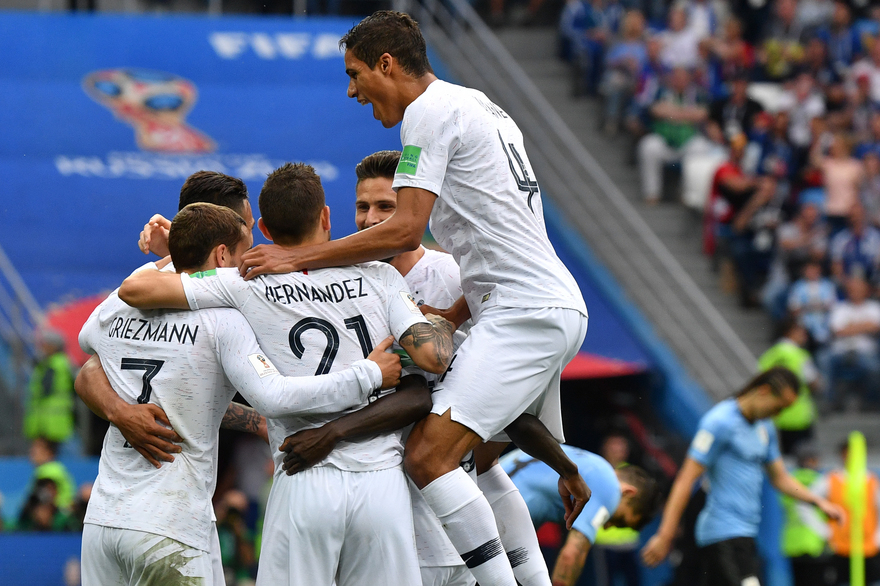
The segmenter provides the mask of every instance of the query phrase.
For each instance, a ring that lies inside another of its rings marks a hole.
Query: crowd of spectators
[[[650,0],[567,0],[559,23],[560,57],[570,62],[575,79],[574,93],[599,96],[603,103],[602,129],[610,138],[624,131],[630,137],[646,206],[677,199],[703,216],[704,250],[744,307],[763,307],[780,324],[790,317],[806,330],[804,344],[822,375],[816,396],[831,410],[846,410],[857,397],[862,409],[880,410],[880,201],[880,5],[858,0],[771,0],[762,3],[733,0],[674,0],[671,4]],[[670,185],[681,185],[680,197],[669,197]]]

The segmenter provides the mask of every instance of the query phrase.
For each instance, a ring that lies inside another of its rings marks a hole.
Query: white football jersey
[[[438,196],[431,215],[430,229],[439,244],[453,255],[461,270],[461,284],[475,323],[484,309],[494,306],[533,308],[558,307],[571,308],[586,315],[586,308],[576,282],[557,256],[547,236],[539,187],[524,148],[522,133],[508,115],[481,92],[437,80],[406,108],[401,127],[402,154],[393,184],[394,188],[415,187],[427,190]]]
[[[237,269],[219,269],[194,279],[182,274],[182,280],[191,309],[225,306],[238,308],[253,327],[260,345],[282,374],[296,376],[323,374],[344,369],[368,355],[375,345],[391,334],[397,340],[415,323],[428,323],[415,305],[403,277],[389,264],[374,262],[346,267],[331,268],[276,275],[264,275],[249,281],[242,279]],[[317,465],[328,465],[351,471],[379,470],[399,465],[402,461],[402,446],[399,430],[358,440],[340,442],[327,458]],[[304,429],[315,428],[368,404],[370,399],[365,399],[359,406],[334,414],[278,417],[269,419],[269,435],[277,472],[284,458],[278,447],[287,436]]]
[[[237,389],[258,410],[272,414],[296,412],[332,412],[360,403],[381,385],[381,372],[375,363],[363,360],[355,368],[326,377],[282,378],[260,349],[250,327],[238,310],[220,309],[197,312],[168,310],[139,311],[123,303],[115,292],[95,309],[79,335],[80,346],[88,353],[97,353],[113,389],[128,403],[154,403],[163,409],[175,430],[184,440],[174,462],[155,468],[126,442],[117,427],[111,425],[105,436],[96,479],[84,522],[163,535],[204,551],[208,549],[213,513],[211,501],[216,483],[217,443],[221,420]]]

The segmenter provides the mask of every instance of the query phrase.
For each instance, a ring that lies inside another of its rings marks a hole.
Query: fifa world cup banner
[[[354,165],[366,155],[381,149],[399,148],[398,130],[385,130],[369,113],[346,96],[347,80],[338,41],[356,19],[325,19],[110,16],[0,12],[0,127],[4,133],[0,145],[2,245],[41,305],[115,288],[124,277],[145,260],[136,245],[138,232],[153,213],[174,216],[180,187],[187,176],[199,170],[217,170],[243,179],[249,188],[256,216],[256,197],[268,172],[288,161],[311,163],[320,175],[331,207],[334,238],[354,231]]]

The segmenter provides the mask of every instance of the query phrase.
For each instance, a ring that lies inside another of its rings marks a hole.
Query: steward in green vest
[[[827,575],[831,561],[828,539],[830,532],[826,516],[816,508],[796,500],[791,497],[779,494],[784,513],[785,522],[781,535],[781,547],[783,554],[791,560],[794,584],[798,586],[823,586],[827,583]],[[818,470],[819,464],[817,451],[811,442],[803,442],[796,448],[798,468],[792,471],[792,476],[809,488],[823,475]]]
[[[53,481],[56,488],[54,503],[58,509],[65,512],[70,510],[73,504],[76,488],[75,482],[66,467],[56,460],[58,444],[44,438],[36,438],[31,444],[29,455],[31,462],[35,467],[31,484],[35,485],[41,480],[47,479]]]
[[[56,332],[48,330],[40,333],[39,339],[40,350],[44,357],[35,367],[29,382],[29,400],[23,426],[24,435],[31,439],[41,437],[63,444],[74,432],[74,374],[69,360],[64,350],[64,339]]]
[[[816,387],[819,382],[819,373],[809,352],[802,347],[808,342],[808,334],[805,328],[793,318],[789,318],[783,324],[782,331],[783,337],[760,357],[758,363],[759,370],[762,372],[776,366],[788,368],[797,375],[801,383],[796,401],[773,419],[779,432],[781,449],[784,454],[793,454],[796,446],[800,442],[810,440],[813,435],[813,425],[817,416],[816,407],[811,394],[811,387]]]

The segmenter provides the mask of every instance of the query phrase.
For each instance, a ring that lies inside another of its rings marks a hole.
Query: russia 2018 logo
[[[191,81],[169,73],[149,70],[121,68],[96,71],[89,74],[83,79],[83,88],[90,97],[110,110],[116,118],[132,126],[138,146],[143,150],[164,153],[206,153],[215,151],[216,144],[209,136],[185,123],[185,118],[197,100],[197,89]]]

